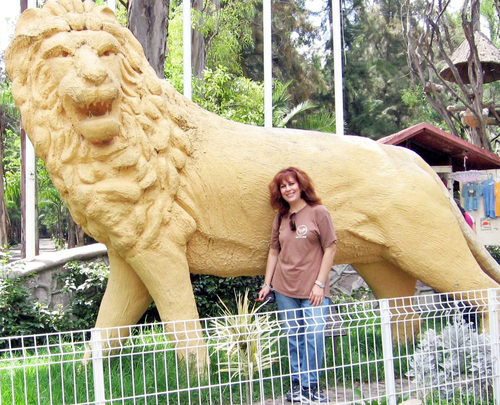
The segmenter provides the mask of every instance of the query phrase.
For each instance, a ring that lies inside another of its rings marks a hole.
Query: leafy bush
[[[60,278],[64,285],[61,291],[72,295],[68,306],[66,310],[67,315],[67,324],[64,330],[74,330],[87,329],[93,327],[97,318],[98,311],[105,289],[109,275],[109,267],[102,262],[89,262],[83,263],[74,261],[67,263],[64,267],[67,271]]]
[[[474,330],[474,325],[465,321],[462,316],[458,315],[439,333],[432,329],[427,330],[423,335],[419,344],[410,361],[408,376],[414,378],[417,387],[422,387],[425,396],[431,395],[435,388],[441,399],[450,399],[456,393],[471,395],[486,398],[487,391],[491,383],[492,369],[492,363],[491,348],[489,344],[489,337],[486,333],[480,334]]]
[[[63,284],[62,292],[70,294],[70,299],[68,305],[52,311],[44,304],[37,301],[26,285],[27,279],[19,277],[11,278],[4,277],[0,278],[0,336],[4,337],[89,329],[95,325],[101,300],[104,294],[109,274],[109,269],[107,265],[101,262],[73,262],[66,263],[64,274],[60,275],[58,281]],[[256,295],[262,283],[262,276],[252,277],[239,277],[223,278],[205,275],[193,275],[192,280],[199,313],[202,318],[220,315],[217,303],[221,300],[232,311],[236,311],[235,297],[236,293],[248,289]],[[150,323],[161,320],[153,302],[138,323]]]
[[[487,249],[494,259],[499,263],[500,263],[500,246],[499,246],[489,245],[491,246],[486,246]]]
[[[250,298],[255,298],[263,282],[263,276],[247,277],[232,277],[224,278],[206,275],[191,275],[191,279],[200,318],[204,318],[220,316],[220,308],[217,303],[222,302],[231,313],[237,313],[237,307],[235,297],[239,293],[249,290]],[[268,304],[269,310],[276,309],[275,304]]]
[[[19,277],[11,278],[0,278],[0,336],[4,337],[40,333],[46,330],[44,323],[48,320],[47,315],[47,310],[32,297],[30,295],[28,288],[24,286],[24,279]]]

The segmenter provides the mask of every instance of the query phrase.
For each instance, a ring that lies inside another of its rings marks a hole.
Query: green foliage
[[[486,246],[487,249],[494,259],[499,263],[500,263],[500,246],[490,245],[491,246]]]
[[[207,57],[207,69],[216,69],[220,66],[223,66],[233,73],[238,74],[242,74],[241,58],[242,50],[253,47],[253,39],[252,24],[256,11],[257,0],[236,1],[230,0],[221,0],[217,5],[213,2],[205,2],[204,8],[202,13],[193,12],[194,29],[199,30],[205,40],[205,50]]]
[[[77,262],[68,262],[64,267],[66,271],[61,277],[61,280],[64,284],[62,291],[66,293],[71,293],[71,299],[69,304],[65,310],[68,315],[66,330],[76,330],[87,329],[94,326],[97,317],[98,309],[103,296],[109,275],[109,267],[101,262],[89,262],[85,263]]]
[[[248,289],[243,294],[239,293],[236,296],[236,312],[232,312],[222,300],[220,307],[223,316],[212,321],[211,330],[213,331],[211,336],[215,342],[215,350],[212,354],[218,359],[218,374],[229,374],[231,381],[238,377],[245,381],[250,381],[257,372],[262,379],[263,370],[270,370],[274,362],[279,362],[280,358],[277,348],[277,343],[280,338],[278,321],[273,317],[258,315],[258,311],[266,304],[251,304]],[[246,382],[246,396],[248,404],[253,402],[253,384]]]
[[[207,275],[196,275],[192,274],[191,279],[200,318],[204,318],[220,316],[219,309],[216,303],[220,301],[226,306],[231,313],[237,313],[237,308],[233,297],[238,293],[249,289],[251,297],[257,294],[263,281],[263,276],[247,277],[232,277],[224,278]],[[269,310],[273,310],[275,304],[269,304]]]
[[[103,263],[90,263],[82,264],[71,262],[66,265],[67,273],[59,277],[64,286],[61,292],[72,292],[72,297],[67,307],[60,307],[53,311],[49,310],[47,306],[37,301],[26,286],[32,276],[24,277],[8,277],[4,275],[0,280],[0,319],[1,323],[0,336],[4,337],[45,333],[92,328],[95,322],[99,305],[103,295],[109,271]],[[5,273],[9,267],[5,267]]]
[[[428,102],[422,90],[413,86],[401,90],[401,100],[411,113],[411,115],[408,119],[407,124],[409,126],[424,122],[428,122],[440,127],[445,128],[446,124],[442,118]]]
[[[3,277],[0,280],[0,336],[4,337],[40,333],[45,330],[42,320],[45,314],[42,312],[42,308],[29,293],[29,290],[23,285],[24,279],[17,277],[13,278]]]
[[[228,68],[223,66],[219,66],[214,70],[209,69],[205,70],[203,80],[197,80],[194,86],[194,90],[193,100],[204,108],[223,117],[235,121],[255,125],[262,125],[264,118],[264,94],[263,85],[244,77],[238,76],[230,72]]]
[[[183,36],[182,32],[183,28],[182,9],[178,7],[174,12],[171,7],[167,43],[168,52],[166,56],[164,76],[166,80],[176,88],[179,92],[183,93]]]

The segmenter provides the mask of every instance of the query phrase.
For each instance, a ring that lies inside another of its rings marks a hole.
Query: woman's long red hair
[[[288,203],[282,197],[280,188],[283,182],[289,179],[293,179],[298,183],[301,190],[301,198],[305,200],[310,205],[316,205],[321,204],[320,198],[316,195],[312,181],[308,175],[303,171],[294,167],[289,167],[278,172],[269,185],[271,206],[278,211],[281,216],[284,216],[288,214],[290,207]]]

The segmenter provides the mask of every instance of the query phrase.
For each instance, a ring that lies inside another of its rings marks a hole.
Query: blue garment
[[[478,209],[479,201],[479,197],[481,194],[481,185],[478,183],[465,183],[462,188],[462,195],[464,199],[464,207],[465,211],[475,211]]]
[[[285,321],[285,325],[287,329],[291,374],[292,380],[301,381],[302,387],[310,387],[312,383],[319,386],[320,370],[322,366],[325,348],[325,338],[324,331],[326,324],[325,318],[329,302],[329,298],[325,297],[321,306],[312,307],[308,299],[301,299],[288,297],[275,291],[277,305],[280,311],[280,318]]]
[[[494,219],[496,218],[495,209],[495,194],[494,190],[495,182],[493,179],[489,179],[481,183],[482,187],[482,193],[484,205],[485,215],[490,218]]]

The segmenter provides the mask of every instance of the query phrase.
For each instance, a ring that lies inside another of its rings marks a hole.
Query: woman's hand
[[[266,285],[262,287],[258,294],[258,300],[260,301],[264,301],[271,291],[271,288],[268,286]]]
[[[315,284],[312,289],[309,298],[309,300],[312,306],[319,306],[323,303],[324,295],[324,289],[319,286]]]

